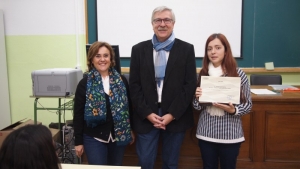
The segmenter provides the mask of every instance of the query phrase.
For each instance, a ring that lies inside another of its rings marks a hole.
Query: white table
[[[141,169],[141,167],[135,166],[114,166],[98,165],[92,165],[76,164],[63,164],[62,162],[61,167],[62,165],[62,169]]]

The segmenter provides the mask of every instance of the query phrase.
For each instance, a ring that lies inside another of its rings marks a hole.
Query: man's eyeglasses
[[[168,18],[163,19],[157,18],[159,19],[154,19],[153,22],[154,24],[158,25],[162,23],[162,21],[166,24],[170,24],[174,21],[173,20]]]

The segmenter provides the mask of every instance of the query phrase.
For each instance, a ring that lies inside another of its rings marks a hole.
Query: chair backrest
[[[281,85],[282,83],[282,79],[281,75],[265,75],[251,74],[250,77],[250,85],[268,85],[277,84]]]
[[[128,84],[129,82],[129,73],[126,73],[122,74],[127,80]]]

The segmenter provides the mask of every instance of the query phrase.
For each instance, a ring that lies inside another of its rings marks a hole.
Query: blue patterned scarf
[[[163,80],[165,76],[165,71],[167,63],[166,58],[166,51],[170,51],[174,43],[175,37],[174,33],[172,33],[170,37],[165,41],[163,42],[159,42],[157,39],[156,35],[154,34],[152,39],[153,47],[157,52],[157,54],[155,57],[155,65],[154,63],[155,69],[155,79],[159,87],[160,87],[160,83],[162,79]]]
[[[115,140],[117,141],[117,145],[127,145],[132,139],[131,134],[131,130],[129,118],[129,109],[126,88],[122,80],[120,74],[113,68],[109,68],[109,82],[110,86],[109,93],[109,98],[111,111],[114,123]],[[88,127],[94,127],[100,124],[105,123],[107,114],[105,94],[102,82],[102,78],[98,71],[94,67],[88,74],[86,96],[86,102],[85,106],[84,119],[86,122]]]

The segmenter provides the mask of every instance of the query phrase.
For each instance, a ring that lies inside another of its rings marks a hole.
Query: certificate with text
[[[231,102],[233,104],[239,104],[240,102],[240,98],[241,78],[239,77],[219,77],[205,76],[201,76],[201,82],[200,86],[202,89],[202,94],[200,98],[199,96],[199,102],[208,103],[227,103]]]

